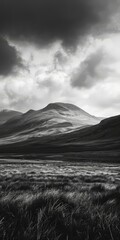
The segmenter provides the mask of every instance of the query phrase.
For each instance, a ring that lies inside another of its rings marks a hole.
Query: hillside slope
[[[66,137],[64,134],[61,138],[61,141],[65,143],[66,142],[80,142],[97,141],[114,140],[119,139],[120,137],[120,115],[112,117],[108,118],[107,118],[101,121],[100,123],[93,126],[89,127],[79,130],[75,131],[72,133],[67,134]]]

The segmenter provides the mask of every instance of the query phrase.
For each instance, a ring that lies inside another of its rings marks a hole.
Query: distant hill
[[[9,119],[22,115],[22,113],[17,111],[4,109],[5,110],[0,111],[0,124],[2,124],[9,120]]]

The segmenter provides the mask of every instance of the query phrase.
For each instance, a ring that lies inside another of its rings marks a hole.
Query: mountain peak
[[[58,110],[67,111],[71,111],[69,110],[74,111],[83,111],[83,110],[73,104],[60,102],[54,102],[56,103],[51,103],[46,106],[46,107],[41,110],[45,111],[50,110],[55,110],[60,111]]]
[[[56,102],[54,103],[49,103],[46,107],[39,111],[46,112],[53,111],[63,115],[63,114],[72,115],[76,116],[76,115],[89,117],[90,118],[94,118],[95,121],[95,118],[98,123],[98,119],[100,121],[98,118],[90,114],[79,107],[75,105],[70,103]]]

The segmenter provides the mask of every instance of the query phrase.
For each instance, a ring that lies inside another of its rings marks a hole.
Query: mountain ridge
[[[27,137],[35,136],[39,136],[56,134],[60,134],[64,132],[74,131],[76,129],[81,128],[98,123],[100,120],[81,109],[73,104],[63,103],[57,102],[59,103],[54,103],[48,104],[45,108],[38,110],[30,110],[25,113],[20,115],[15,118],[10,119],[9,118],[7,122],[5,122],[3,126],[0,126],[0,138],[3,137],[7,137],[7,135],[16,135],[21,133],[20,137],[24,135]]]

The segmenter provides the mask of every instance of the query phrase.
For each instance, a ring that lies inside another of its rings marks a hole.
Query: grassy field
[[[35,162],[31,164],[30,162],[19,163],[19,164],[14,161],[10,162],[4,160],[0,165],[0,240],[100,240],[98,239],[120,240],[120,168],[118,164],[108,164],[82,163],[46,161]]]

